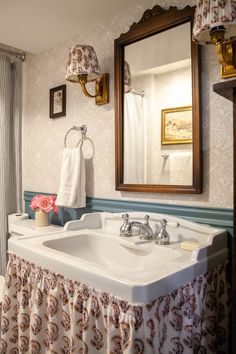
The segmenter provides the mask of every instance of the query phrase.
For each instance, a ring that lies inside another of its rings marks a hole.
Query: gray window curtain
[[[6,269],[6,262],[7,258],[6,254],[7,250],[7,218],[8,214],[21,211],[22,199],[22,188],[21,177],[22,173],[21,162],[21,138],[22,84],[22,64],[17,59],[13,60],[11,57],[0,52],[0,274],[4,274]]]

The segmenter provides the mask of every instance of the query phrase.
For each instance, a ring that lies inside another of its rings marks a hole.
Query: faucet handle
[[[170,238],[170,236],[166,229],[167,223],[168,223],[166,219],[162,219],[160,222],[160,229],[156,232],[154,236],[156,240],[155,243],[159,244],[160,245],[165,245],[169,244]]]
[[[123,214],[122,217],[123,223],[120,228],[120,235],[123,236],[127,234],[127,228],[129,224],[129,215],[127,214]]]
[[[160,222],[161,227],[165,227],[167,225],[167,221],[164,217]]]
[[[176,222],[173,222],[167,221],[167,225],[174,228],[179,228],[180,227],[180,223]]]
[[[128,221],[129,219],[129,214],[125,213],[127,214],[123,214],[122,217],[122,218],[124,221]]]
[[[149,215],[145,215],[144,220],[145,218],[145,225],[148,226],[149,226],[149,222],[150,216]]]

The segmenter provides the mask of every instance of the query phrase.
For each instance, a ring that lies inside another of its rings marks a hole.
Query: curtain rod
[[[1,48],[0,47],[0,52],[3,52],[7,54],[12,55],[18,58],[24,62],[26,57],[26,54],[23,52],[16,52],[9,50]]]

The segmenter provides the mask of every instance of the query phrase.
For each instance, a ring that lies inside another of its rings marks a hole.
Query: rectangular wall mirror
[[[194,9],[189,6],[182,10],[172,7],[167,11],[156,5],[152,10],[147,10],[138,24],[132,25],[129,31],[115,40],[115,86],[116,110],[116,190],[146,192],[201,193],[202,183],[201,152],[201,138],[199,84],[199,47],[191,41],[192,20]]]

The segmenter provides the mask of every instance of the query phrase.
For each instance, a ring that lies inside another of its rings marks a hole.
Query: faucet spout
[[[128,214],[124,214],[123,216],[122,214],[123,223],[120,228],[120,236],[123,236],[128,237],[133,236],[133,228],[137,228],[139,231],[140,238],[148,240],[153,239],[153,232],[151,227],[149,224],[149,218],[150,218],[147,214],[145,217],[145,221],[146,222],[142,223],[138,221],[134,221],[130,222],[129,220],[129,216]]]
[[[131,234],[134,226],[140,230],[140,238],[143,239],[152,239],[153,237],[153,232],[150,226],[148,224],[148,226],[140,222],[137,221],[131,222]]]

